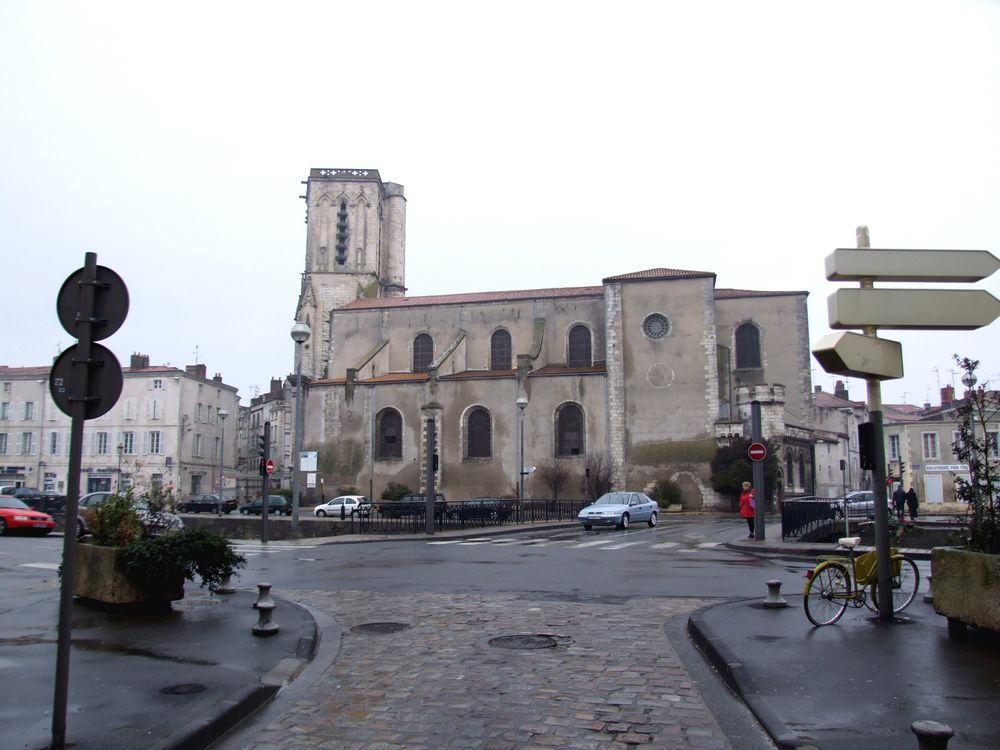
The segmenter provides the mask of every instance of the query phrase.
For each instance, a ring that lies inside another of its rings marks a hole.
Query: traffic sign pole
[[[754,541],[762,541],[766,540],[765,517],[765,506],[767,501],[764,491],[764,465],[762,460],[754,460],[752,464],[752,482],[755,495],[754,522]],[[760,401],[751,401],[751,435],[753,444],[762,444],[762,427],[761,406]]]

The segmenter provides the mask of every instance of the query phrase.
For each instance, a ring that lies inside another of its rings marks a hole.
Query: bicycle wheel
[[[821,626],[835,623],[842,615],[846,608],[851,591],[851,580],[847,568],[837,562],[828,562],[820,565],[815,569],[804,590],[803,601],[806,616],[814,626]]]
[[[898,613],[910,605],[915,598],[919,587],[919,572],[914,561],[900,554],[891,556],[892,569],[899,572],[894,573],[890,581],[892,596],[892,612]],[[878,604],[878,586],[876,582],[871,588],[873,599],[877,610]]]

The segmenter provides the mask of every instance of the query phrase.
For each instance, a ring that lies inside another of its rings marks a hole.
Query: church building
[[[561,467],[569,474],[559,497],[583,498],[581,485],[588,467],[607,466],[614,489],[644,490],[660,478],[680,484],[684,508],[730,508],[711,488],[709,464],[719,445],[737,436],[749,437],[750,402],[761,402],[764,436],[782,446],[781,466],[804,467],[780,483],[785,493],[800,494],[812,489],[812,414],[807,309],[805,291],[755,291],[716,287],[716,273],[659,266],[597,280],[590,286],[407,297],[405,283],[405,201],[403,186],[383,181],[376,170],[313,169],[306,184],[307,222],[306,264],[295,318],[311,325],[312,337],[299,348],[305,387],[303,447],[319,454],[319,472],[328,487],[353,486],[377,499],[390,482],[422,491],[432,469],[436,489],[451,500],[517,494],[521,468]],[[523,474],[525,497],[551,498],[551,489],[538,472]]]

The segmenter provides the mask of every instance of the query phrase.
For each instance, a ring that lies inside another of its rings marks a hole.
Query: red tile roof
[[[715,293],[715,299],[731,299],[751,297],[786,296],[808,295],[808,291],[791,291],[787,290],[777,291],[748,290],[724,288],[716,288]]]
[[[716,274],[709,272],[675,269],[656,268],[614,276],[603,278],[604,283],[612,282],[627,281],[670,280],[684,278],[715,278]]]
[[[603,363],[594,365],[587,367],[569,367],[561,365],[549,365],[530,372],[528,376],[556,376],[594,374],[606,374],[606,367]]]

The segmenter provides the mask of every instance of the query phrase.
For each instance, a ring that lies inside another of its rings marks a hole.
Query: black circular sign
[[[113,335],[121,326],[127,315],[129,307],[129,298],[127,288],[124,282],[116,272],[104,266],[95,266],[94,304],[89,316],[91,320],[91,341],[98,341]],[[57,298],[57,313],[62,326],[71,335],[79,339],[79,321],[84,315],[81,292],[85,277],[86,268],[80,268],[64,281]]]
[[[80,398],[85,398],[84,419],[94,419],[107,413],[116,403],[121,393],[123,385],[123,374],[117,358],[109,349],[99,344],[91,344],[91,363],[88,367],[88,383],[87,394],[76,395],[74,361],[78,356],[78,346],[74,345],[65,350],[56,360],[51,369],[49,386],[51,395],[58,408],[67,415],[73,416],[73,404]]]

